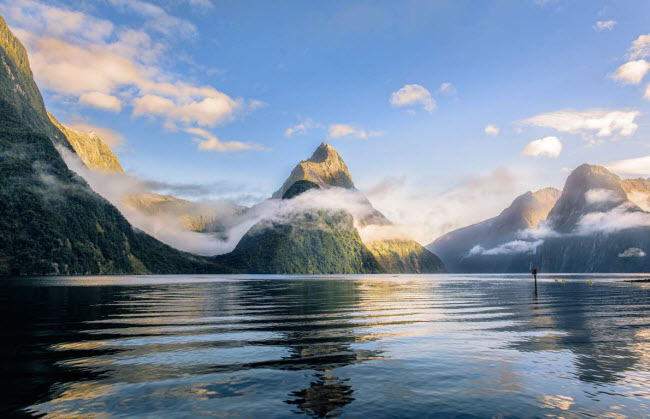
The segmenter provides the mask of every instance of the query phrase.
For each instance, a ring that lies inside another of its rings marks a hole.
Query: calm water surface
[[[5,280],[0,286],[3,332],[0,363],[6,387],[1,394],[0,409],[13,414],[64,416],[141,417],[289,417],[299,415],[322,417],[419,417],[435,415],[449,417],[650,417],[650,285],[619,282],[625,277],[597,276],[550,276],[541,279],[536,296],[529,276],[402,276],[299,277],[205,276],[133,277],[92,277]]]

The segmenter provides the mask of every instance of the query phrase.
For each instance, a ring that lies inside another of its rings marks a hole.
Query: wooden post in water
[[[535,294],[537,294],[537,270],[536,268],[532,268],[531,270],[531,274],[532,274],[534,278],[535,290]]]

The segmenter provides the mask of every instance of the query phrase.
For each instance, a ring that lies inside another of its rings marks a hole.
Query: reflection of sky
[[[315,415],[364,414],[411,416],[434,411],[445,414],[530,416],[580,414],[638,416],[638,412],[649,412],[650,346],[650,295],[646,286],[602,281],[588,286],[586,277],[571,277],[567,284],[541,281],[537,298],[530,283],[494,278],[434,277],[385,278],[207,281],[112,287],[96,294],[93,289],[90,311],[75,318],[68,313],[56,321],[69,323],[75,334],[41,347],[45,355],[57,357],[58,370],[82,374],[83,381],[52,376],[56,384],[47,401],[31,407],[35,412],[73,414],[104,412],[134,414],[155,410],[201,415],[211,411],[253,416],[261,410],[282,416],[293,411]],[[68,292],[64,301],[42,301],[44,312],[59,304],[77,304]]]

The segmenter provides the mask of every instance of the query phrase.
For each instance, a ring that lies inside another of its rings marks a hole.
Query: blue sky
[[[487,197],[462,191],[468,187],[485,191],[490,200],[463,222],[488,216],[523,191],[548,186],[561,187],[569,170],[583,163],[613,164],[622,176],[650,176],[650,168],[639,170],[645,160],[615,164],[620,160],[650,156],[650,101],[643,96],[650,78],[643,62],[616,76],[618,67],[632,61],[650,60],[650,39],[638,38],[650,32],[650,1],[447,1],[267,2],[199,0],[147,2],[143,0],[65,1],[0,0],[0,12],[28,49],[33,69],[48,108],[65,124],[106,134],[127,171],[144,178],[179,183],[215,184],[213,197],[224,196],[249,204],[277,190],[297,162],[308,157],[319,143],[326,140],[342,153],[356,182],[382,210],[396,217],[434,216],[441,200],[471,196],[465,205],[474,206]],[[386,187],[409,189],[408,195],[380,195]],[[484,132],[488,124],[498,128],[498,134]]]

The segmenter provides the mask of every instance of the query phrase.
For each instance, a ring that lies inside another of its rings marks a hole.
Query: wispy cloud
[[[354,127],[354,126],[346,124],[333,124],[329,126],[329,132],[328,137],[333,139],[345,137],[365,139],[376,137],[383,135],[383,132],[379,131],[368,131]]]
[[[627,159],[610,162],[605,165],[608,169],[618,174],[634,176],[643,176],[650,177],[650,155],[640,157]]]
[[[440,95],[447,96],[454,96],[458,94],[456,87],[450,82],[445,82],[440,85],[440,86],[436,93]]]
[[[597,137],[610,137],[617,134],[621,136],[632,136],[639,126],[634,122],[641,112],[634,110],[623,109],[619,110],[590,109],[585,111],[561,110],[542,114],[520,121],[523,125],[528,125],[555,129],[557,131],[583,135],[587,139],[591,134],[595,133]]]
[[[520,152],[524,155],[533,156],[543,156],[553,158],[557,158],[561,154],[562,148],[562,144],[558,138],[553,136],[549,136],[544,138],[532,141]]]
[[[152,31],[157,31],[169,36],[170,35],[185,37],[195,36],[197,32],[196,26],[187,20],[178,18],[170,15],[161,7],[149,2],[138,0],[106,0],[118,10],[124,13],[139,15],[144,18],[146,28]]]
[[[196,136],[192,139],[197,143],[197,149],[200,151],[231,152],[250,150],[269,150],[266,148],[257,144],[248,143],[237,141],[222,141],[215,135],[201,128],[187,128],[185,131]]]
[[[391,105],[398,107],[421,105],[424,110],[430,113],[436,110],[436,103],[431,94],[426,88],[418,84],[406,84],[400,89],[392,94],[390,100]],[[452,88],[450,83],[447,89]]]
[[[295,135],[303,135],[315,128],[322,128],[322,124],[319,123],[309,118],[303,120],[299,123],[291,126],[285,130],[285,137],[289,138]]]
[[[608,20],[604,21],[598,21],[593,25],[593,29],[598,32],[605,30],[607,30],[611,31],[617,23],[615,20]]]

